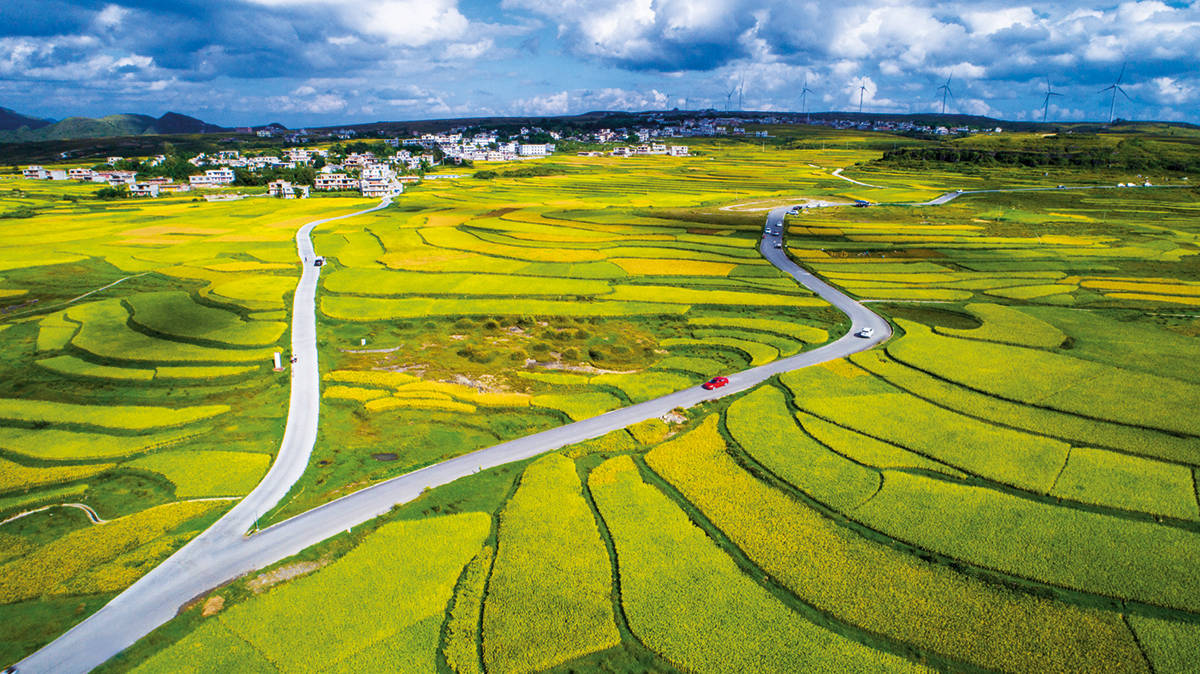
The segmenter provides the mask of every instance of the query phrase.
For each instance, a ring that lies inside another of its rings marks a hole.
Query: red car
[[[722,387],[729,383],[729,378],[722,376],[717,376],[701,385],[704,390],[711,390]]]

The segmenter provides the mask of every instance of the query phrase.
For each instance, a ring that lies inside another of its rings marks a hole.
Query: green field
[[[845,334],[845,317],[766,263],[755,249],[767,209],[806,198],[872,201],[871,208],[818,208],[787,219],[785,239],[791,258],[889,318],[896,334],[878,349],[782,375],[746,392],[430,490],[386,515],[206,594],[100,671],[307,671],[316,667],[341,671],[566,672],[884,671],[1185,672],[1200,651],[1200,425],[1194,411],[1200,401],[1200,205],[1195,188],[969,193],[938,207],[908,205],[956,189],[1117,183],[1123,170],[879,159],[894,146],[919,147],[926,141],[813,127],[771,127],[771,140],[689,139],[695,156],[624,159],[558,155],[539,161],[548,175],[429,181],[409,187],[391,208],[318,227],[313,245],[326,259],[316,306],[322,394],[319,434],[307,471],[262,525],[272,524],[369,485],[458,455],[690,387],[700,382],[817,347]],[[0,639],[11,662],[67,629],[206,527],[265,475],[283,430],[289,377],[270,371],[271,353],[289,351],[290,295],[297,278],[293,232],[306,221],[361,209],[362,199],[70,202],[43,184],[3,179],[0,201],[34,207],[34,217],[6,221],[0,307],[0,514],[0,536]],[[877,188],[833,177],[836,168]]]

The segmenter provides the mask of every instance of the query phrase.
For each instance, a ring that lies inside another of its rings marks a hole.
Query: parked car
[[[324,257],[316,257],[314,261],[314,267],[322,267],[325,261]]]
[[[868,338],[873,336],[873,327],[864,327],[857,333],[859,337]]]
[[[706,390],[713,390],[727,385],[729,382],[728,378],[723,376],[717,376],[702,384],[702,388]]]

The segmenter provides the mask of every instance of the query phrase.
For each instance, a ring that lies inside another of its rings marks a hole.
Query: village
[[[427,177],[426,172],[443,165],[471,166],[475,162],[503,162],[522,161],[547,157],[557,150],[556,144],[502,140],[496,131],[486,131],[467,136],[460,130],[454,132],[385,139],[384,145],[395,150],[391,156],[382,156],[369,151],[334,154],[330,149],[295,147],[281,149],[279,154],[244,155],[236,150],[224,150],[211,154],[202,153],[186,160],[191,167],[186,182],[176,182],[170,176],[143,176],[136,170],[117,168],[135,160],[112,155],[102,164],[92,167],[50,168],[39,165],[29,165],[21,172],[24,178],[34,180],[71,181],[104,185],[133,197],[157,197],[186,192],[238,186],[239,170],[257,176],[269,171],[294,171],[300,168],[313,168],[311,183],[279,178],[266,183],[268,196],[286,199],[307,198],[313,192],[356,192],[365,197],[378,198],[402,194],[405,184],[417,182]],[[617,157],[660,155],[688,157],[688,146],[643,142],[637,145],[616,147],[607,152],[579,151],[578,156],[600,156],[606,154]],[[647,141],[660,135],[660,129],[640,129],[630,132],[601,129],[586,140],[595,143],[611,143],[620,139]],[[150,170],[168,160],[165,155],[156,155],[136,164]],[[521,136],[540,135],[559,136],[536,127],[521,129]]]

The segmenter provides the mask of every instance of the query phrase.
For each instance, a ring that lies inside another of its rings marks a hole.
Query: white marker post
[[[274,371],[279,372],[283,371],[281,360],[281,352],[277,351],[274,354]]]

